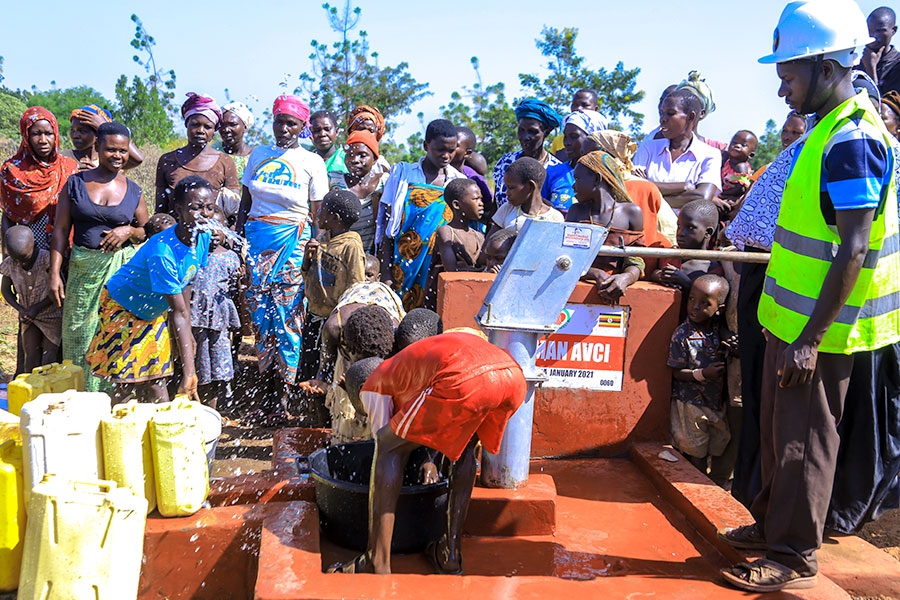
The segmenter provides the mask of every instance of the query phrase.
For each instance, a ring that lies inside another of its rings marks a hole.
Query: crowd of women
[[[316,211],[329,189],[347,190],[359,200],[359,217],[352,225],[366,252],[377,256],[372,277],[391,284],[406,311],[428,302],[433,252],[436,230],[461,218],[458,236],[448,243],[459,264],[443,261],[443,268],[497,269],[497,257],[488,256],[494,246],[509,246],[525,219],[566,220],[607,226],[613,244],[711,249],[734,245],[749,251],[768,251],[777,213],[763,200],[783,185],[787,152],[808,125],[801,115],[789,114],[782,129],[783,156],[755,173],[749,164],[758,143],[751,131],[739,130],[728,144],[701,136],[700,123],[716,109],[712,90],[700,74],[692,71],[682,82],[665,89],[659,99],[659,125],[639,145],[624,133],[610,129],[596,91],[579,89],[565,118],[541,100],[528,99],[516,108],[519,149],[511,149],[493,166],[493,189],[487,182],[488,169],[470,130],[441,120],[431,123],[425,137],[425,155],[418,163],[390,165],[379,152],[386,121],[375,106],[356,106],[344,123],[327,111],[313,111],[298,97],[283,94],[273,101],[273,145],[249,146],[244,137],[256,120],[248,107],[237,101],[219,107],[212,97],[190,93],[181,108],[186,134],[185,145],[159,157],[153,200],[123,173],[144,161],[125,128],[103,128],[114,119],[104,108],[92,105],[71,112],[72,151],[61,151],[57,118],[43,107],[30,107],[20,118],[20,148],[0,169],[0,203],[4,241],[12,227],[23,226],[32,231],[34,250],[21,264],[29,274],[41,255],[46,266],[45,296],[39,300],[43,311],[61,306],[61,357],[91,370],[86,360],[99,327],[103,288],[149,236],[171,224],[178,184],[189,177],[201,177],[211,188],[224,226],[234,232],[242,257],[194,290],[193,309],[204,313],[202,328],[217,327],[222,335],[205,349],[200,384],[216,380],[216,366],[240,341],[242,332],[255,338],[259,369],[276,399],[302,395],[304,299],[303,261],[308,240],[321,236]],[[617,302],[640,277],[690,292],[693,281],[706,273],[722,274],[732,285],[727,322],[742,335],[743,378],[730,376],[725,407],[758,397],[755,351],[761,334],[750,307],[754,290],[740,284],[734,270],[714,262],[657,263],[637,258],[597,260],[588,274],[604,302]],[[745,502],[753,498],[758,471],[752,440],[753,412],[744,411],[744,425],[726,408],[733,443],[709,464],[709,474],[727,486],[734,470],[735,494]],[[21,289],[13,289],[21,318],[19,370],[35,365],[25,332],[40,324]],[[861,76],[859,85],[879,102],[892,133],[898,136],[899,95],[884,97]],[[444,200],[444,191],[453,180],[466,178],[478,183],[472,192]],[[88,374],[87,390],[105,389],[107,383]],[[228,297],[236,309],[221,310]],[[467,197],[479,210],[463,208]]]

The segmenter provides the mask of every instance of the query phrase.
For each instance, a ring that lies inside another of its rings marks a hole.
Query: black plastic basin
[[[321,526],[326,536],[336,544],[363,552],[367,547],[369,482],[374,452],[374,441],[343,444],[317,450],[308,457],[310,474],[314,481]],[[418,484],[418,469],[427,457],[427,448],[419,447],[411,454],[404,476],[404,482],[396,510],[392,553],[411,553],[423,551],[428,543],[439,538],[444,532],[449,488],[446,471],[440,482],[424,485]]]

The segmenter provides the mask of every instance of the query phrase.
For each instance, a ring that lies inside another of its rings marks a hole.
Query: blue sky
[[[415,113],[422,110],[426,121],[439,116],[439,107],[449,101],[451,92],[475,81],[469,58],[479,56],[484,83],[506,82],[510,98],[519,95],[518,73],[543,71],[543,60],[534,44],[543,26],[579,28],[577,50],[591,68],[613,68],[620,59],[627,68],[641,67],[637,85],[648,97],[636,107],[645,114],[645,131],[656,125],[656,102],[661,89],[684,78],[691,69],[700,69],[714,90],[718,109],[701,124],[702,135],[727,141],[736,130],[748,128],[761,135],[767,118],[782,122],[788,108],[778,96],[774,66],[757,64],[756,59],[770,51],[773,31],[785,2],[778,0],[747,2],[680,1],[589,2],[568,10],[565,4],[534,0],[502,1],[460,1],[445,4],[358,0],[362,11],[361,28],[368,32],[371,48],[378,51],[383,66],[406,61],[414,78],[427,83],[433,95],[418,103],[397,130],[403,138],[418,127]],[[310,39],[330,42],[335,39],[319,2],[311,0],[272,0],[200,2],[189,0],[155,0],[151,2],[107,2],[102,8],[69,1],[45,0],[38,12],[19,2],[6,6],[0,24],[0,55],[4,56],[5,85],[14,88],[90,85],[111,99],[117,76],[142,73],[129,44],[134,30],[129,14],[137,13],[157,42],[155,53],[159,66],[176,70],[179,102],[187,91],[205,92],[224,102],[224,89],[259,113],[283,89],[279,84],[286,81],[289,91],[297,85],[297,74],[309,70]],[[866,15],[880,3],[860,2]]]

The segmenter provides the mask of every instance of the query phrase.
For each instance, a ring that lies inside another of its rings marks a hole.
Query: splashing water
[[[217,232],[220,233],[242,250],[242,254],[246,254],[244,251],[249,250],[250,245],[247,239],[239,235],[216,220],[204,220],[198,222],[194,233],[201,231],[207,231],[211,233]]]

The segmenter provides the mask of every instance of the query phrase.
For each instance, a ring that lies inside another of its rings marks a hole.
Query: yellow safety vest
[[[820,194],[822,164],[825,147],[832,135],[852,117],[859,117],[881,130],[888,153],[888,167],[893,170],[893,153],[885,126],[864,92],[846,101],[832,111],[815,126],[800,152],[790,176],[786,182],[777,223],[773,247],[758,311],[760,324],[781,340],[790,343],[796,340],[807,323],[819,298],[825,277],[841,243],[836,228],[827,224],[821,211]],[[875,349],[900,341],[900,233],[898,229],[898,197],[893,175],[883,193],[871,227],[868,253],[857,281],[848,299],[819,345],[819,352],[846,354]]]

